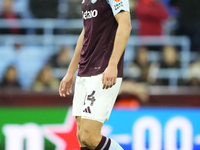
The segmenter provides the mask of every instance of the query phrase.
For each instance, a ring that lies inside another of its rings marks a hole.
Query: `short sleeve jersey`
[[[117,14],[121,11],[129,11],[129,4],[128,0],[82,0],[82,7],[83,21],[85,30],[82,50],[81,51],[79,65],[78,76],[91,76],[96,75],[101,73],[105,70],[108,65],[109,60],[112,53],[116,33],[118,25],[117,20],[116,22],[115,15]],[[123,75],[123,54],[118,64],[118,77],[122,77]]]

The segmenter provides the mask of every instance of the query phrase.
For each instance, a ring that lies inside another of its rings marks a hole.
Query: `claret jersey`
[[[129,11],[129,4],[128,0],[82,0],[82,9],[83,19],[85,31],[82,50],[81,51],[79,65],[78,76],[91,76],[96,75],[101,73],[105,70],[107,66],[113,49],[116,32],[118,25],[116,21],[114,16],[120,12],[121,11]],[[123,54],[118,64],[118,77],[122,77],[123,75]]]

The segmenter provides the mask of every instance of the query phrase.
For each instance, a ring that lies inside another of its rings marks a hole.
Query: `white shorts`
[[[83,118],[98,121],[103,123],[104,121],[108,120],[113,107],[116,100],[116,98],[118,94],[122,80],[122,78],[117,78],[117,81],[115,85],[114,85],[110,88],[106,89],[102,89],[103,86],[102,81],[102,73],[98,75],[87,77],[77,77],[75,85],[75,91],[73,100],[72,113],[73,116],[80,116]]]

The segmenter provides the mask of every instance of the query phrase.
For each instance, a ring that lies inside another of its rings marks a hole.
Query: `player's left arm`
[[[103,90],[105,87],[106,89],[113,86],[116,82],[118,71],[117,66],[118,68],[118,63],[125,49],[131,30],[131,24],[130,13],[126,11],[121,11],[121,12],[115,15],[115,18],[118,23],[118,26],[115,38],[113,50],[112,54],[110,58],[109,63],[103,74],[102,82],[103,86]]]

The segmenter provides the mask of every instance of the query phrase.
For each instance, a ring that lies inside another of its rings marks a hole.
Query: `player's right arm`
[[[78,64],[80,59],[80,54],[83,44],[84,34],[85,32],[84,27],[81,33],[77,42],[76,49],[75,47],[75,52],[71,62],[68,68],[68,70],[66,74],[62,80],[60,84],[59,91],[59,93],[61,97],[65,97],[67,93],[68,96],[71,92],[72,94],[72,86],[74,82],[75,78],[75,74],[78,68]]]

